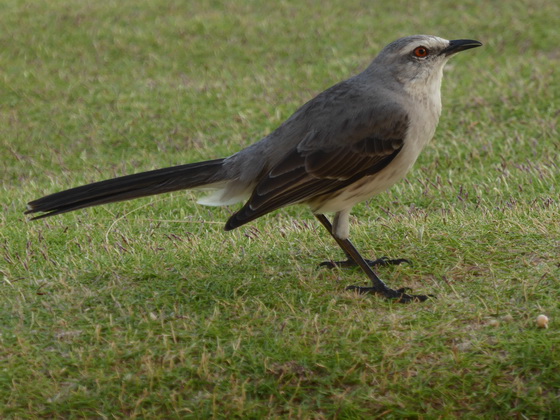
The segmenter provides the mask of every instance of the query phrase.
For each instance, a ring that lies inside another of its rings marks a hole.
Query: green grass
[[[66,0],[28,1],[7,0],[0,4],[0,175],[0,418],[451,418],[557,418],[560,412],[560,238],[559,203],[560,27],[557,1],[467,2],[367,2],[361,1],[197,2],[133,0],[84,2]],[[448,38],[475,38],[485,46],[456,56],[447,68],[442,92],[444,108],[438,132],[408,177],[388,192],[355,208],[351,236],[365,256],[409,257],[415,264],[377,270],[392,286],[411,286],[418,293],[435,293],[438,300],[403,306],[346,292],[345,286],[362,282],[361,272],[318,269],[317,262],[341,257],[337,247],[305,208],[286,208],[230,233],[222,228],[232,210],[196,206],[194,193],[177,193],[81,211],[31,223],[22,215],[26,202],[50,192],[116,175],[227,155],[267,134],[314,94],[364,68],[384,45],[400,36],[429,32]],[[550,329],[537,329],[535,319],[541,312],[551,317]]]

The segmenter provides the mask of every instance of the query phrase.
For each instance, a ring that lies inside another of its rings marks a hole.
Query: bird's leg
[[[348,237],[349,233],[349,219],[350,209],[346,209],[335,214],[330,230],[331,233],[338,237]],[[327,261],[320,264],[320,266],[324,266],[328,268],[333,268],[337,267],[342,268],[357,267],[358,265],[354,260],[347,250],[343,248],[347,259],[344,261]],[[384,257],[374,260],[364,259],[365,262],[371,267],[393,265],[397,265],[405,262],[411,264],[410,260],[402,259],[390,259],[386,257]]]
[[[402,258],[396,259],[390,259],[387,257],[382,257],[375,260],[365,259],[363,260],[371,267],[382,266],[395,265],[399,265],[404,263],[411,264],[413,263],[410,260]],[[325,261],[318,264],[323,267],[331,268],[346,268],[357,267],[358,265],[351,257],[345,250],[345,252],[347,259],[342,261]]]
[[[390,288],[378,277],[351,242],[347,239],[341,239],[334,235],[331,223],[323,214],[315,214],[317,218],[329,232],[348,257],[356,263],[369,278],[372,283],[372,287],[352,286],[347,287],[347,290],[354,290],[361,294],[370,293],[376,293],[390,299],[394,299],[401,303],[409,303],[415,301],[426,301],[431,296],[423,295],[411,295],[406,293],[407,288],[403,288],[396,290]]]

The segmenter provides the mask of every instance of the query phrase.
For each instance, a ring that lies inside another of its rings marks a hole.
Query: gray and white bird
[[[210,189],[214,192],[198,201],[203,205],[228,205],[247,200],[242,208],[230,217],[225,226],[225,230],[231,230],[277,209],[294,204],[307,204],[344,251],[350,262],[359,265],[372,281],[372,287],[348,287],[361,293],[377,293],[400,302],[428,299],[426,295],[409,295],[405,289],[393,290],[378,278],[370,266],[387,262],[383,260],[365,261],[349,240],[349,214],[354,205],[386,190],[406,175],[423,148],[433,137],[442,109],[440,93],[444,65],[455,53],[482,45],[479,41],[463,39],[449,41],[435,36],[416,35],[399,39],[386,46],[364,71],[325,90],[300,108],[274,131],[259,141],[228,157],[145,172],[102,181],[56,193],[30,202],[26,213],[42,212],[37,219],[92,206],[185,189]],[[335,213],[332,226],[324,213]]]

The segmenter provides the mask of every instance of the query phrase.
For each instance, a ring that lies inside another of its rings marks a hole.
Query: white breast
[[[408,172],[417,159],[421,151],[434,135],[441,111],[441,103],[438,90],[437,95],[421,98],[421,103],[414,101],[414,106],[410,106],[408,110],[410,121],[409,128],[402,149],[391,163],[377,174],[363,178],[351,185],[328,196],[319,197],[308,203],[314,213],[322,213],[337,212],[349,209],[358,203],[366,200],[386,190],[404,177]]]

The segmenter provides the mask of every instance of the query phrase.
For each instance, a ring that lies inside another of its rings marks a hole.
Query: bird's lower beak
[[[448,47],[443,50],[441,54],[448,56],[455,54],[455,53],[469,49],[478,47],[484,45],[480,42],[475,40],[463,39],[458,40],[451,40]]]

